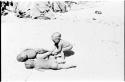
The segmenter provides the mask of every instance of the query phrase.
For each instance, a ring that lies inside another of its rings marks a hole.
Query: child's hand
[[[52,53],[55,55],[57,55],[57,52]]]
[[[57,52],[52,52],[53,55],[57,55]]]

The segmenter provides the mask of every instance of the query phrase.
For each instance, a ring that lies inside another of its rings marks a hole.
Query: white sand
[[[84,9],[79,9],[78,11],[76,7],[73,8],[75,9],[58,17],[58,19],[54,20],[40,20],[20,19],[15,17],[11,15],[11,14],[6,17],[2,17],[2,80],[6,82],[10,81],[14,82],[15,81],[22,81],[20,82],[27,81],[34,81],[51,80],[49,81],[56,80],[123,80],[124,76],[124,56],[123,51],[124,29],[123,2],[101,2],[103,3],[98,3],[98,5],[90,7],[89,5],[86,5]],[[74,55],[70,57],[66,58],[67,62],[68,63],[77,65],[77,68],[73,69],[61,70],[56,71],[54,70],[46,70],[42,72],[34,70],[29,70],[25,69],[24,64],[22,63],[17,62],[16,58],[17,54],[21,52],[23,49],[28,48],[43,48],[50,49],[53,45],[52,41],[51,40],[51,34],[58,31],[58,32],[61,32],[62,36],[63,39],[71,42],[74,46],[75,55]],[[102,14],[100,15],[94,14],[95,9],[96,10],[101,10]],[[96,18],[98,20],[92,20],[92,18]]]

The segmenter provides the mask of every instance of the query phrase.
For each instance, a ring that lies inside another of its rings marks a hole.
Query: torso
[[[36,67],[40,69],[43,69],[51,67],[50,66],[49,62],[46,60],[42,59],[40,60],[36,60],[35,64],[35,68]]]
[[[53,68],[53,65],[57,64],[54,62],[56,61],[50,60],[38,59],[37,59],[35,63],[35,67],[36,67],[40,69],[46,69]]]

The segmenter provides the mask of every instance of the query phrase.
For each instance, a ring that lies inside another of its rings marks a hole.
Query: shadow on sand
[[[65,58],[66,57],[67,57],[71,56],[75,54],[75,52],[71,50],[67,51],[64,51]]]

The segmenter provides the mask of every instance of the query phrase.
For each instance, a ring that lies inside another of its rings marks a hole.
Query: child
[[[32,59],[28,59],[25,63],[26,70],[27,69],[31,69],[35,68],[37,70],[42,71],[42,69],[51,69],[56,70],[63,69],[67,69],[77,67],[73,65],[59,64],[58,65],[58,61],[57,63],[54,56],[50,56],[49,59],[50,60],[40,59],[42,58]]]
[[[67,51],[71,50],[73,47],[70,43],[61,39],[61,34],[58,32],[56,32],[51,35],[53,36],[51,36],[55,46],[55,48],[52,52],[52,54],[56,55],[57,59],[59,56],[61,59],[61,63],[62,63],[66,62],[64,61],[65,57],[64,56],[64,52]]]

